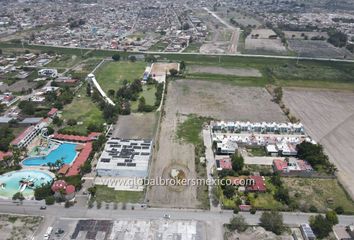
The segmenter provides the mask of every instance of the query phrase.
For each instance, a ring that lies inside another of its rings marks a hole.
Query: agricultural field
[[[262,23],[255,18],[253,17],[238,11],[230,11],[230,9],[228,8],[224,8],[220,7],[219,9],[218,7],[217,15],[222,18],[226,21],[228,21],[232,18],[239,24],[245,27],[250,26],[258,27],[262,26]],[[229,12],[226,11],[229,10]]]
[[[212,67],[201,66],[195,65],[191,65],[193,66],[188,67],[188,73],[192,74],[195,73],[205,73],[216,74],[227,75],[243,77],[260,77],[262,76],[261,72],[257,69],[251,68],[232,68]]]
[[[325,41],[309,40],[288,40],[289,48],[292,52],[293,51],[299,55],[297,56],[306,57],[331,58],[335,58],[344,59],[342,58],[350,59],[354,58],[353,54],[348,51],[347,49],[343,48],[338,48]]]
[[[316,141],[322,144],[326,153],[329,157],[329,160],[334,163],[338,170],[337,175],[340,182],[348,192],[351,197],[354,198],[354,174],[354,166],[352,161],[354,154],[354,145],[353,141],[354,131],[354,93],[349,91],[345,92],[311,90],[297,90],[289,89],[284,92],[283,100],[285,104],[295,116],[301,120],[305,127],[305,131]]]
[[[345,192],[342,188],[338,183],[336,179],[317,179],[295,178],[283,178],[284,185],[288,188],[291,198],[295,200],[299,207],[303,211],[309,211],[310,206],[315,206],[319,211],[324,212],[329,208],[334,209],[337,207],[342,207],[345,212],[353,214],[354,212],[354,202],[347,196]]]
[[[69,119],[73,119],[77,120],[78,124],[74,126],[68,126],[64,128],[67,130],[71,130],[75,131],[80,132],[84,135],[86,135],[87,131],[86,129],[88,125],[93,124],[103,124],[104,122],[101,110],[100,110],[96,104],[92,102],[91,98],[86,95],[86,87],[84,84],[81,88],[70,104],[65,106],[62,111],[62,115],[63,119],[67,120]]]
[[[136,139],[140,138],[147,139],[153,139],[156,130],[156,126],[158,117],[158,113],[133,113],[129,115],[120,116],[117,122],[116,127],[113,133],[112,137]]]
[[[119,61],[115,62],[111,61],[107,61],[95,72],[96,78],[102,88],[106,92],[111,89],[116,91],[122,85],[124,80],[128,80],[130,82],[136,79],[141,78],[144,72],[147,63],[140,61],[133,62],[127,61]]]
[[[28,216],[12,215],[8,215],[2,214],[4,215],[0,215],[0,224],[1,234],[0,239],[31,239],[34,235],[35,231],[36,232],[43,220],[43,218],[38,216]]]

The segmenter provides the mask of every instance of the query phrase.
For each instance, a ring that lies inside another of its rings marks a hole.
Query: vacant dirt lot
[[[263,88],[243,88],[225,84],[206,81],[186,80],[171,81],[168,87],[167,99],[165,105],[165,114],[162,121],[158,144],[157,144],[152,162],[150,178],[156,178],[166,175],[166,169],[170,169],[174,166],[180,167],[184,169],[188,169],[186,173],[188,179],[192,179],[196,177],[195,168],[195,154],[193,145],[180,142],[176,137],[176,132],[178,124],[186,120],[188,114],[195,114],[206,117],[210,116],[216,119],[245,120],[256,121],[285,121],[286,119],[277,105],[272,102],[268,93]],[[151,206],[193,208],[198,206],[196,186],[189,186],[180,191],[174,191],[167,187],[163,186],[155,186],[148,188],[147,198]]]
[[[296,39],[294,40],[290,40],[288,41],[289,47],[289,49],[297,53],[302,57],[313,57],[334,58],[353,58],[353,56],[349,51],[344,48],[337,48],[332,45],[331,44],[324,41],[308,40],[300,40]]]
[[[284,52],[286,51],[286,49],[281,42],[281,40],[279,39],[252,39],[249,35],[246,39],[245,44],[245,49],[248,50],[263,50],[267,51]]]
[[[117,122],[115,129],[113,133],[113,137],[133,139],[143,138],[144,139],[152,139],[154,136],[155,129],[157,118],[155,113],[145,113],[147,114],[139,113],[135,113],[125,116],[119,116],[119,120]]]
[[[169,87],[168,94],[176,94],[174,107],[178,107],[177,111],[181,114],[187,115],[192,114],[223,120],[258,121],[286,121],[286,118],[277,105],[271,101],[271,97],[265,89],[254,87],[240,87],[216,82],[192,80],[178,80],[170,83]]]
[[[262,75],[258,69],[250,68],[230,68],[216,67],[212,67],[198,66],[194,65],[189,68],[189,72],[192,73],[205,73],[216,74],[229,75],[245,77],[261,77]]]
[[[154,63],[151,70],[151,74],[154,75],[158,75],[168,73],[170,69],[174,69],[179,70],[179,64],[177,63]]]
[[[284,99],[285,103],[290,109],[293,114],[301,119],[306,131],[317,141],[324,145],[324,148],[330,159],[335,164],[338,169],[338,177],[340,181],[348,191],[352,198],[354,198],[354,166],[353,162],[354,150],[354,143],[353,139],[354,133],[354,93],[350,92],[318,91],[302,90],[286,90],[284,93]]]

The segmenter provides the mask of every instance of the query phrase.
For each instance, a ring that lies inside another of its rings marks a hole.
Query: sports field
[[[122,85],[124,80],[126,80],[130,82],[136,79],[141,78],[144,72],[146,64],[145,62],[138,61],[134,62],[126,61],[117,61],[119,62],[108,61],[101,66],[95,73],[97,81],[98,81],[104,91],[107,92],[111,89],[116,90]]]

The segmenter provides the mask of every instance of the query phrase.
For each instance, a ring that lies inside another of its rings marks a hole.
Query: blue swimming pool
[[[20,170],[22,171],[17,171],[6,173],[0,176],[0,198],[11,198],[15,193],[20,192],[26,197],[33,197],[34,191],[36,187],[41,185],[52,181],[53,177],[48,174],[51,174],[44,171],[28,170]]]
[[[62,143],[60,146],[50,152],[48,155],[44,156],[31,157],[24,160],[22,163],[25,166],[45,166],[49,163],[54,163],[58,160],[62,160],[65,164],[71,164],[75,158],[77,154],[76,149],[77,144],[67,143]]]

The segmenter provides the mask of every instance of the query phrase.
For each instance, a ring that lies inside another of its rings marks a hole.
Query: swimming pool
[[[58,160],[62,160],[65,164],[71,164],[75,158],[77,154],[76,149],[77,144],[67,143],[63,143],[55,149],[51,151],[48,155],[44,156],[31,157],[26,159],[21,162],[25,166],[47,166],[48,163],[54,163]]]
[[[0,175],[0,198],[11,198],[15,193],[20,192],[22,193],[24,197],[28,198],[33,196],[34,192],[34,188],[41,185],[52,181],[54,178],[47,173],[42,171],[32,170],[22,170],[18,171],[14,171]],[[24,183],[28,183],[27,186],[24,186]]]

